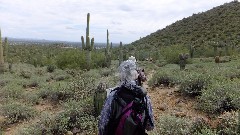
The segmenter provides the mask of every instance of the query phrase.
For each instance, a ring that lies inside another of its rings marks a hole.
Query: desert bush
[[[3,87],[7,85],[8,82],[9,84],[9,81],[5,80],[0,80],[0,86]]]
[[[199,101],[197,107],[198,108],[208,113],[217,114],[226,111],[236,110],[236,109],[240,108],[240,98],[239,85],[238,81],[234,81],[222,80],[223,81],[219,81],[215,82],[202,91],[202,95],[199,97]]]
[[[45,132],[44,131],[41,127],[41,124],[36,123],[38,124],[34,124],[26,126],[25,126],[22,128],[18,129],[18,130],[16,134],[17,135],[46,135],[43,133],[47,133]]]
[[[208,128],[203,128],[199,131],[194,133],[193,135],[217,135],[217,132],[215,130]]]
[[[30,105],[38,105],[40,101],[40,97],[35,93],[31,92],[33,93],[29,92],[25,92],[23,95],[24,99],[24,101]]]
[[[56,64],[58,68],[63,69],[69,68],[70,69],[78,68],[83,69],[87,67],[83,65],[86,65],[86,62],[84,53],[79,51],[71,50],[67,50],[63,52],[61,52],[61,53],[57,55],[56,60]]]
[[[174,45],[176,46],[163,47],[160,51],[160,52],[165,59],[166,59],[167,63],[175,64],[179,64],[179,54],[182,53],[186,53],[188,52],[188,48],[184,46],[180,45]],[[189,59],[185,62],[187,63],[191,63],[191,60]]]
[[[40,84],[36,81],[33,81],[29,82],[26,84],[27,83],[23,84],[23,88],[27,88],[38,87],[39,85]]]
[[[158,134],[165,135],[185,135],[190,134],[190,126],[191,122],[188,119],[184,118],[179,118],[175,116],[167,115],[162,115],[164,116],[160,116],[160,117],[157,121],[155,133],[153,134],[160,135]]]
[[[214,60],[214,58],[210,57],[206,58],[200,58],[200,62],[204,63],[213,62]]]
[[[192,121],[192,123],[190,129],[191,134],[197,134],[205,132],[201,130],[205,129],[209,129],[210,127],[207,122],[203,117],[195,117]]]
[[[83,74],[83,75],[76,77],[74,81],[70,82],[68,87],[67,88],[68,91],[71,91],[75,94],[72,97],[73,99],[78,100],[84,99],[90,96],[93,96],[94,90],[95,88],[96,90],[97,84],[97,78],[92,76],[90,75],[92,74]]]
[[[79,70],[81,71],[72,69],[68,69],[66,70],[65,70],[67,74],[72,75],[70,76],[74,77],[81,74],[83,71]]]
[[[153,76],[149,81],[148,84],[152,87],[157,87],[162,85],[165,86],[174,86],[175,84],[179,84],[181,80],[180,79],[180,73],[178,71],[174,70],[170,70],[164,69],[163,71],[163,69],[159,71],[155,74]]]
[[[45,72],[44,70],[39,68],[38,70],[37,68],[35,74],[41,76],[42,76],[46,73]]]
[[[226,135],[237,135],[239,134],[238,127],[239,123],[238,122],[238,116],[237,112],[231,111],[233,112],[225,112],[220,116],[221,118],[217,126],[217,133],[221,135],[223,134]]]
[[[3,93],[1,94],[6,98],[11,98],[18,99],[22,98],[23,94],[22,95],[23,91],[23,90],[21,86],[15,83],[9,83],[8,85],[2,88],[3,89]]]
[[[87,69],[87,64],[86,60],[85,51],[75,50],[68,50],[58,54],[56,58],[56,64],[58,68],[63,69],[67,69],[65,68],[72,69]],[[93,51],[91,53],[92,57],[91,64],[91,69],[100,67],[104,67],[105,65],[105,57],[103,52]]]
[[[19,130],[19,134],[17,135],[30,135],[35,134],[39,135],[44,134],[48,134],[61,135],[66,134],[67,131],[70,131],[75,134],[94,134],[97,126],[97,122],[95,118],[93,116],[93,107],[92,98],[87,98],[87,99],[79,101],[74,100],[70,100],[62,104],[64,110],[54,116],[44,113],[40,115],[40,121],[29,126],[27,126]]]
[[[59,75],[55,77],[54,80],[58,81],[62,81],[70,78],[70,75]]]
[[[92,99],[90,98],[79,102],[72,100],[74,101],[70,101],[64,104],[65,111],[57,115],[55,119],[56,123],[54,126],[55,133],[56,132],[61,133],[65,133],[66,131],[70,131],[74,129],[74,128],[79,130],[79,132],[88,131],[88,134],[93,134],[94,129],[95,131],[96,123],[95,119],[93,116],[93,106]]]
[[[112,75],[113,74],[113,70],[112,69],[104,68],[100,70],[99,71],[99,72],[102,77],[106,77]]]
[[[21,75],[22,77],[27,79],[31,78],[32,75],[31,72],[27,71],[23,71],[23,69],[20,73],[20,77]]]
[[[211,79],[207,76],[200,74],[195,73],[191,73],[189,74],[185,77],[184,78],[184,79],[181,84],[180,87],[179,91],[184,95],[192,97],[199,96],[201,95],[203,89],[206,88],[210,80]]]
[[[56,66],[54,65],[48,65],[47,68],[47,72],[51,73],[55,71],[54,70],[56,69]]]
[[[32,118],[36,115],[36,111],[32,108],[28,106],[18,103],[9,103],[11,104],[7,104],[2,107],[3,116],[7,117],[7,123],[9,124],[16,123],[21,121],[28,120]]]
[[[48,99],[53,102],[55,103],[59,103],[61,101],[66,101],[68,99],[72,98],[74,95],[74,91],[71,90],[66,88],[69,86],[67,86],[67,82],[55,82],[53,83],[49,86],[44,86],[46,87],[41,88],[37,95],[41,98],[44,99]]]

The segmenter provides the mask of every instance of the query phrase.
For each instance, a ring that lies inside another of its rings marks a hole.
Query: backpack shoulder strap
[[[153,122],[150,116],[148,108],[148,101],[147,96],[144,97],[145,101],[145,108],[144,106],[145,114],[145,118],[143,124],[144,130],[146,127],[148,119],[149,121],[151,126],[153,126]]]

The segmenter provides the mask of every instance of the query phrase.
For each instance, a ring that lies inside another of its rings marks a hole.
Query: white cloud
[[[3,36],[23,38],[32,38],[56,40],[76,41],[80,41],[81,35],[85,35],[86,23],[86,16],[88,12],[91,13],[90,24],[90,36],[94,36],[96,42],[106,42],[106,30],[109,29],[110,35],[110,40],[117,43],[121,41],[128,43],[133,41],[165,27],[165,26],[170,24],[185,17],[191,16],[192,14],[208,10],[214,7],[232,1],[230,0],[183,0],[179,1],[175,0],[130,0],[126,1],[118,0],[107,0],[103,1],[95,0],[82,1],[78,0],[0,0],[0,28],[1,26]]]

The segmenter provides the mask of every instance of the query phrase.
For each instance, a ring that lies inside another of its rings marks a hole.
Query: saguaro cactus
[[[84,42],[84,38],[85,37],[81,36],[82,45],[82,49],[86,51],[87,55],[86,53],[87,57],[86,61],[87,63],[87,70],[90,70],[91,66],[91,51],[93,50],[94,46],[94,38],[91,39],[91,43],[90,41],[89,32],[89,25],[90,17],[90,13],[88,13],[87,16],[87,21],[86,36],[86,45]]]
[[[123,51],[122,42],[120,42],[120,45],[119,50],[120,48],[119,53],[120,51],[119,58],[119,66],[123,60]]]
[[[1,28],[0,31],[0,73],[3,73],[4,71],[4,63],[3,50],[2,41],[1,32]]]
[[[180,55],[179,53],[179,60],[180,70],[184,70],[187,62],[188,56],[188,54],[185,54],[181,53]]]
[[[194,50],[194,46],[192,45],[191,44],[189,49],[190,57],[191,58],[193,58]]]
[[[94,103],[95,117],[98,117],[99,116],[102,109],[102,107],[106,98],[107,94],[106,90],[107,88],[107,84],[102,82],[100,82],[94,94]]]
[[[8,52],[8,46],[9,46],[7,37],[5,37],[3,47],[3,55],[5,59],[5,62],[7,60]]]
[[[111,63],[111,53],[110,48],[111,48],[109,44],[109,33],[107,29],[107,43],[106,52],[105,50],[106,63],[107,67],[110,67]]]

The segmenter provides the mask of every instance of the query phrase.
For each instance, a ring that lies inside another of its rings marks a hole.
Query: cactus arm
[[[91,40],[91,50],[90,48],[91,52],[94,48],[94,36]]]
[[[82,46],[83,51],[85,48],[84,38],[85,37],[81,36]]]

